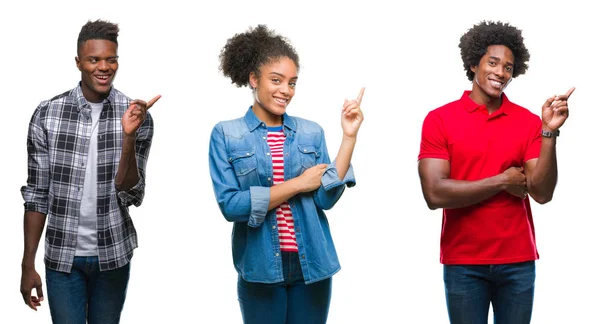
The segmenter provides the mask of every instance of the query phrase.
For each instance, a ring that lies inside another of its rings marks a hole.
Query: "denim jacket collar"
[[[244,117],[245,120],[250,131],[251,132],[263,124],[263,122],[256,116],[252,110],[252,106],[250,106],[247,112]],[[289,130],[296,132],[296,123],[293,118],[289,117],[285,112],[283,118],[283,126]]]

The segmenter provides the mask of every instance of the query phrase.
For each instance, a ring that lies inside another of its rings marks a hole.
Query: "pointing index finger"
[[[357,98],[357,102],[360,107],[360,103],[361,104],[364,93],[365,87],[362,87],[359,94]]]
[[[148,107],[145,109],[150,109],[156,101],[158,101],[161,97],[161,95],[158,95],[156,96],[148,102],[146,107]]]
[[[572,87],[572,88],[568,90],[566,94],[564,95],[565,99],[565,100],[569,98],[572,93],[574,92],[575,88],[576,87]]]

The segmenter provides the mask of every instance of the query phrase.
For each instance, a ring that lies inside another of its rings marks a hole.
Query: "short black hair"
[[[264,25],[259,25],[250,29],[243,33],[234,35],[232,38],[228,39],[219,56],[220,62],[219,68],[223,75],[230,78],[233,83],[240,87],[249,85],[249,76],[252,71],[258,76],[260,75],[260,67],[265,64],[272,62],[284,57],[287,57],[295,63],[297,69],[299,69],[299,57],[289,40],[269,29]]]
[[[521,30],[507,23],[487,21],[482,21],[467,31],[460,39],[459,46],[464,68],[469,81],[473,81],[474,73],[470,67],[479,65],[481,58],[486,54],[488,46],[495,45],[503,45],[507,47],[511,50],[515,60],[513,68],[513,79],[527,71],[530,54],[524,43]]]
[[[118,38],[119,29],[118,25],[107,21],[99,20],[94,21],[89,21],[82,27],[78,37],[77,44],[77,50],[78,56],[80,49],[87,40],[99,39],[104,40],[108,40],[113,42],[118,45],[117,36]]]

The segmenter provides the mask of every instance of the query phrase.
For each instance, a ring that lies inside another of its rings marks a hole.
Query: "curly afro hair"
[[[235,84],[240,87],[249,85],[249,76],[252,71],[258,76],[260,76],[260,67],[265,64],[272,62],[284,57],[290,58],[299,70],[299,58],[294,48],[290,45],[289,40],[282,36],[278,35],[273,31],[268,29],[265,25],[259,25],[241,34],[237,34],[230,38],[222,49],[219,57],[220,61],[220,65],[219,70]]]
[[[88,40],[99,39],[112,41],[118,45],[117,39],[119,31],[118,25],[107,21],[99,20],[94,21],[88,21],[82,28],[79,34],[77,42],[77,51],[79,56],[79,51],[81,47]]]
[[[523,38],[520,30],[506,23],[486,21],[482,21],[467,31],[460,39],[459,46],[464,68],[469,81],[473,81],[474,76],[474,72],[471,71],[471,67],[479,65],[481,58],[486,54],[488,46],[493,45],[503,45],[507,47],[511,50],[514,57],[513,78],[515,78],[527,71],[530,55],[528,50],[525,46]]]

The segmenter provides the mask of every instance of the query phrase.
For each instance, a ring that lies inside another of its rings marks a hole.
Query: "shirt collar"
[[[75,95],[77,103],[77,109],[80,110],[85,107],[88,103],[87,99],[84,97],[83,92],[81,86],[81,80],[75,90]],[[109,95],[105,100],[107,100],[112,104],[110,105],[114,105],[115,101],[115,94],[116,90],[115,89],[112,85]]]
[[[252,110],[252,106],[250,106],[244,118],[250,131],[252,132],[261,125],[265,127],[267,126],[256,116]],[[296,124],[293,118],[292,118],[284,112],[283,119],[283,127],[296,132]]]
[[[466,90],[463,94],[460,100],[464,107],[468,112],[475,112],[478,108],[485,109],[485,105],[480,105],[474,102],[469,96],[472,91]],[[500,108],[491,115],[497,115],[501,114],[508,115],[511,113],[513,104],[507,97],[504,91],[501,95],[502,101]]]

